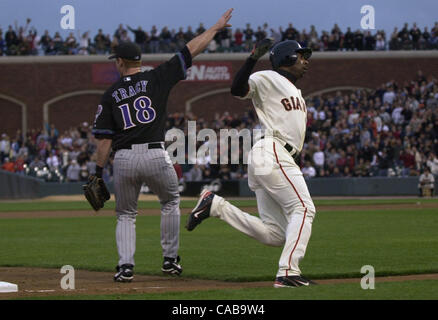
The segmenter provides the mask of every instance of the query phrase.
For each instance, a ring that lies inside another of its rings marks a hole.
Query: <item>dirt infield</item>
[[[59,296],[88,295],[129,294],[174,292],[227,289],[262,288],[272,287],[274,281],[252,282],[228,282],[211,280],[193,279],[181,277],[167,277],[139,275],[135,275],[134,281],[130,283],[116,283],[112,281],[113,273],[105,272],[96,272],[81,270],[75,270],[75,290],[63,290],[60,285],[61,280],[64,274],[61,274],[59,269],[27,268],[20,267],[14,268],[0,267],[1,281],[7,281],[18,285],[18,293],[0,293],[0,300],[5,299]],[[438,274],[423,274],[421,275],[393,276],[389,277],[376,277],[376,282],[387,282],[417,280],[438,280]],[[317,280],[316,282],[320,285],[343,283],[360,283],[360,278],[352,278],[348,279],[335,279]]]

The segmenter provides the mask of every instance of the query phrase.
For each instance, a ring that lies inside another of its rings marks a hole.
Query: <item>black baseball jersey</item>
[[[98,107],[92,132],[98,139],[106,138],[113,140],[112,145],[113,150],[128,148],[133,144],[138,144],[164,141],[167,110],[167,102],[170,91],[177,82],[186,78],[186,71],[191,65],[191,55],[187,47],[185,47],[168,61],[151,70],[122,77],[105,92]]]

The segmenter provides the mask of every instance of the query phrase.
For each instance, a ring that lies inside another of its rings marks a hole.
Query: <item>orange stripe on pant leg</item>
[[[305,205],[298,192],[291,181],[286,174],[278,159],[278,157],[276,151],[275,142],[273,142],[273,148],[276,159],[277,162],[282,172],[286,178],[287,180],[291,185],[305,210],[304,213],[303,219],[301,224],[299,232],[298,237],[289,257],[288,266],[290,270],[291,268],[291,260],[293,253],[296,248],[299,241],[304,224],[305,218],[306,218],[307,208]],[[288,270],[286,270],[286,276],[288,276]]]

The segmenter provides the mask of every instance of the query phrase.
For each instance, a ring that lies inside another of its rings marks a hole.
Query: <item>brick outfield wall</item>
[[[92,72],[92,67],[95,62],[74,63],[70,62],[60,63],[53,63],[49,60],[26,63],[0,63],[0,110],[1,132],[6,132],[11,135],[15,134],[17,128],[21,128],[22,111],[18,105],[4,99],[1,95],[7,96],[20,101],[27,105],[27,128],[42,128],[43,118],[43,104],[49,100],[66,93],[82,90],[105,90],[109,85],[93,83]],[[378,58],[354,58],[348,57],[326,58],[322,54],[311,61],[310,70],[303,79],[299,81],[297,86],[302,89],[304,97],[317,91],[340,86],[354,86],[370,88],[375,88],[388,81],[394,79],[399,82],[408,81],[414,79],[418,70],[422,70],[425,75],[438,75],[438,55],[423,57],[401,57],[397,58],[385,56]],[[54,123],[61,132],[84,121],[92,122],[100,96],[96,94],[88,94],[64,99],[53,104],[49,110],[50,123]],[[227,91],[196,101],[192,106],[192,111],[201,117],[210,118],[217,112],[228,110],[232,114],[240,114],[252,105],[250,101],[243,101],[233,98]],[[171,92],[168,103],[168,112],[184,112],[186,101],[194,97],[213,90],[230,88],[231,81],[223,82],[180,82]],[[244,59],[220,60],[220,62],[230,64],[232,77],[242,64]],[[258,62],[255,71],[271,68],[269,63],[266,59]]]

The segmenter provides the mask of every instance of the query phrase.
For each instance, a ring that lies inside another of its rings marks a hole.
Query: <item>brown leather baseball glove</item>
[[[110,199],[110,194],[102,178],[99,178],[93,175],[90,175],[89,179],[87,184],[83,185],[84,194],[87,200],[96,212],[97,211],[104,207],[104,202]]]

